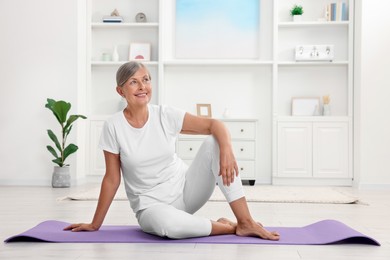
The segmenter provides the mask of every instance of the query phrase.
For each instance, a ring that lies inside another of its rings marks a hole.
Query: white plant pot
[[[54,168],[52,178],[52,187],[55,188],[65,188],[70,187],[70,170],[69,166],[60,167],[58,166],[54,166]]]
[[[302,20],[302,15],[293,15],[293,21],[296,22],[301,22]]]

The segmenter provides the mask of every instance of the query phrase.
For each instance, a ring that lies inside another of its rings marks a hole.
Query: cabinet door
[[[278,155],[277,161],[278,169],[278,177],[312,177],[312,123],[278,123],[278,135],[277,139]]]
[[[313,123],[313,177],[332,178],[336,178],[338,177],[343,178],[348,177],[348,123]]]

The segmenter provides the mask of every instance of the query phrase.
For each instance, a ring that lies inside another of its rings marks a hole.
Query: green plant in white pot
[[[56,158],[51,161],[58,165],[54,167],[54,170],[52,178],[52,187],[58,188],[59,187],[70,187],[70,173],[69,164],[66,164],[65,161],[68,157],[70,155],[74,153],[78,150],[78,146],[72,143],[68,145],[66,144],[67,138],[71,131],[74,123],[78,118],[86,119],[87,117],[80,115],[71,115],[70,114],[68,118],[68,113],[71,107],[71,104],[62,100],[58,101],[48,98],[45,107],[52,111],[54,115],[59,123],[61,127],[61,137],[59,138],[55,135],[53,131],[49,129],[47,131],[49,137],[53,142],[56,148],[50,145],[46,146],[48,151]]]
[[[296,5],[296,4],[291,8],[290,13],[293,18],[293,21],[297,22],[298,21],[302,21],[302,16],[304,12],[303,9],[304,8],[300,5]]]

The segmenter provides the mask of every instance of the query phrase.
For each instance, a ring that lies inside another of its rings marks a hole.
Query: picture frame
[[[197,104],[197,115],[201,117],[205,117],[210,118],[212,117],[211,106],[211,104]]]
[[[151,44],[149,43],[130,43],[129,52],[129,61],[150,61],[151,57]]]
[[[319,115],[320,107],[320,98],[318,97],[293,97],[292,100],[292,106],[291,110],[292,112],[292,116],[314,116]]]

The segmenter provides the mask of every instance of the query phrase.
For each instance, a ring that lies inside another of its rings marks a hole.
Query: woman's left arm
[[[219,145],[220,151],[220,170],[219,174],[222,176],[223,184],[228,187],[234,181],[234,177],[238,175],[238,168],[237,164],[232,148],[231,140],[229,132],[225,126],[221,121],[215,119],[207,118],[196,116],[186,113],[184,119],[181,134],[192,134],[213,135],[216,139]]]

